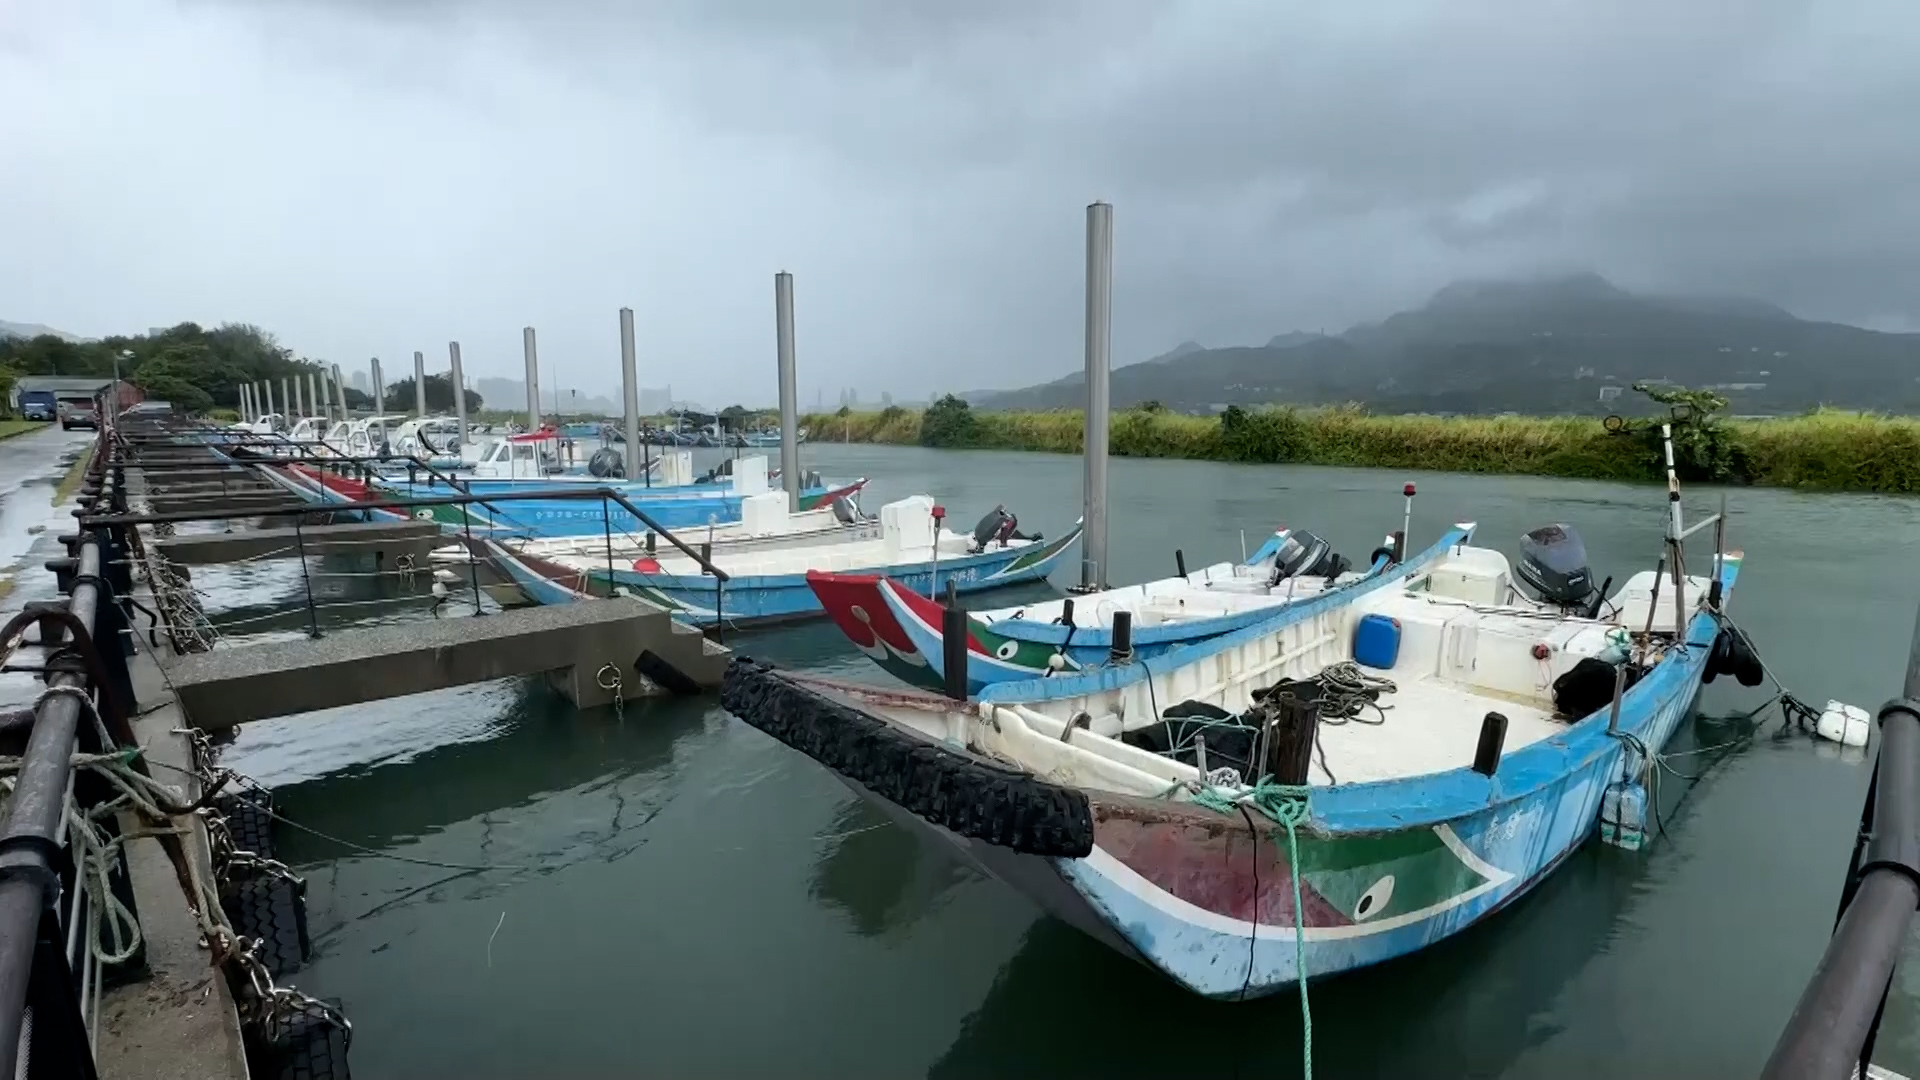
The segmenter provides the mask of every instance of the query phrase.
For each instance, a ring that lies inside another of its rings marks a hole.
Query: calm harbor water
[[[272,785],[287,816],[405,863],[282,830],[279,854],[306,875],[316,958],[294,981],[308,992],[344,999],[356,1026],[353,1067],[361,1076],[995,1076],[1298,1075],[1301,1017],[1292,994],[1240,1005],[1202,1002],[1042,915],[1019,895],[879,817],[822,768],[704,702],[647,702],[582,714],[529,680],[498,683],[250,726],[226,760]],[[1667,837],[1635,856],[1591,844],[1517,906],[1421,955],[1312,986],[1314,1061],[1318,1076],[1733,1076],[1755,1074],[1828,935],[1867,774],[1865,763],[1806,740],[1761,737],[1723,762],[1666,815]],[[1195,564],[1236,556],[1278,523],[1315,529],[1357,560],[1399,523],[1401,482],[1416,479],[1415,546],[1455,519],[1478,521],[1481,541],[1511,551],[1525,528],[1560,520],[1578,525],[1602,577],[1652,566],[1666,502],[1658,489],[1545,479],[1118,460],[1112,464],[1112,581],[1171,574],[1176,546]],[[1920,501],[1733,490],[1730,541],[1749,555],[1730,609],[1789,688],[1817,705],[1832,696],[1872,709],[1897,690],[1920,587]],[[1053,535],[1078,516],[1080,460],[1066,456],[807,446],[807,467],[876,478],[866,506],[922,490],[937,494],[962,527],[999,502]],[[885,679],[824,622],[732,637],[737,651],[817,671]],[[1903,965],[1878,1058],[1903,1072],[1920,1072],[1920,963]],[[264,565],[206,581],[251,616],[299,598],[298,570]],[[1680,738],[1708,745],[1727,738],[1725,718],[1765,699],[1724,680],[1706,690],[1702,720]],[[1717,508],[1719,492],[1693,491],[1690,516]]]

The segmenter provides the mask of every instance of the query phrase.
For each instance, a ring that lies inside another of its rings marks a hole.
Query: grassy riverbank
[[[1655,430],[1636,422],[1628,433],[1610,434],[1593,418],[1376,416],[1354,409],[1300,410],[1281,408],[1231,412],[1217,419],[1141,409],[1113,414],[1110,447],[1115,456],[1183,458],[1258,463],[1303,463],[1659,482],[1665,479]],[[1844,491],[1920,493],[1920,419],[1824,410],[1796,417],[1747,421],[1718,419],[1678,438],[1683,476],[1692,479]],[[882,412],[813,415],[803,418],[813,440],[1080,453],[1083,423],[1080,412],[1006,413],[924,413],[893,408]]]
[[[19,436],[49,426],[44,422],[38,421],[11,419],[0,419],[0,440]]]

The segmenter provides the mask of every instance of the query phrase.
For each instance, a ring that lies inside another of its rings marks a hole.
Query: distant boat
[[[671,609],[678,618],[700,625],[772,622],[821,615],[824,609],[806,580],[809,569],[832,568],[881,573],[924,589],[939,589],[951,581],[960,594],[1041,579],[1079,538],[1079,525],[1057,540],[1014,540],[978,549],[971,536],[937,528],[932,499],[923,495],[892,502],[881,509],[879,534],[844,542],[713,552],[713,561],[731,577],[724,587],[688,556],[662,547],[653,555],[611,564],[604,553],[543,558],[492,537],[474,539],[471,549],[538,603],[549,604],[620,592],[639,596]],[[700,539],[695,529],[681,535],[689,543]]]
[[[1391,548],[1377,549],[1364,572],[1348,573],[1348,563],[1323,540],[1304,530],[1281,530],[1243,564],[1221,563],[1154,582],[1007,608],[968,612],[967,692],[974,695],[997,683],[1073,674],[1110,661],[1116,613],[1126,612],[1130,619],[1129,647],[1138,660],[1155,657],[1262,621],[1289,604],[1302,603],[1381,573],[1391,564]],[[835,622],[863,653],[901,680],[936,690],[945,688],[943,606],[891,579],[873,575],[815,572],[808,581]]]

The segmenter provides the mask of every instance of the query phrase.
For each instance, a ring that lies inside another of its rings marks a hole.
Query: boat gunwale
[[[1492,778],[1462,767],[1401,777],[1312,787],[1307,830],[1320,837],[1363,836],[1444,824],[1529,798],[1569,775],[1589,768],[1607,754],[1625,751],[1627,743],[1607,731],[1610,706],[1567,724],[1564,731],[1504,754]],[[1720,629],[1716,613],[1702,609],[1689,622],[1686,641],[1669,645],[1658,663],[1622,695],[1621,731],[1631,735],[1646,725],[1676,688],[1664,684],[1688,676],[1687,670],[1705,661],[1705,651]],[[896,689],[816,676],[778,672],[784,678],[857,700],[868,699],[932,713],[965,712],[974,721],[992,724],[982,708],[1009,708],[1023,703],[990,701],[985,694],[967,703],[917,689]],[[1188,823],[1232,820],[1192,803],[1075,785],[1095,805],[1125,806],[1133,809],[1195,807],[1195,816],[1177,818]],[[1721,569],[1723,597],[1730,596],[1742,561],[1739,551],[1724,556]],[[901,730],[913,730],[901,721],[863,707],[861,713]],[[1039,779],[1041,775],[1022,763],[1001,763]],[[968,755],[999,762],[967,747]],[[1690,703],[1695,692],[1682,692]]]

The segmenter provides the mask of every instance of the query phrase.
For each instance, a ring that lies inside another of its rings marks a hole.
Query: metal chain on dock
[[[206,652],[212,649],[220,635],[205,612],[189,578],[157,548],[147,553],[144,570],[158,613],[178,651],[184,653]]]
[[[619,667],[610,662],[603,665],[596,675],[596,683],[600,688],[611,692],[613,696],[613,706],[619,719],[624,719],[623,677]]]
[[[282,863],[235,847],[223,815],[211,805],[213,796],[238,774],[213,767],[211,744],[203,732],[189,733],[193,776],[200,782],[201,798],[189,804],[183,790],[163,783],[132,766],[141,749],[129,747],[102,754],[75,754],[74,769],[87,769],[108,780],[120,794],[90,812],[73,805],[70,786],[67,816],[70,829],[91,852],[96,846],[108,868],[127,840],[188,832],[178,820],[195,814],[205,819],[217,880],[228,880],[235,870],[248,869],[304,884]],[[202,877],[197,859],[176,867],[187,905],[198,925],[215,967],[231,967],[242,1020],[258,1024],[270,1042],[279,1040],[293,1020],[305,1016],[337,1024],[350,1046],[353,1026],[338,1009],[290,987],[277,985],[258,955],[259,940],[236,932],[222,908],[217,888]],[[106,869],[86,878],[90,911],[90,948],[103,963],[117,963],[131,957],[139,944],[138,919],[113,896]],[[152,825],[107,840],[96,822],[122,810],[133,810]],[[101,926],[116,930],[116,950],[107,952],[100,941]],[[100,723],[93,700],[78,694],[96,723]],[[53,687],[47,693],[72,692]],[[0,759],[2,773],[8,759]]]

